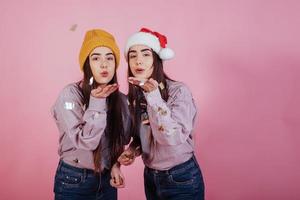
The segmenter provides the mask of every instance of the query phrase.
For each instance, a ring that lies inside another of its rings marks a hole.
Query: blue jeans
[[[117,190],[111,186],[109,182],[110,180],[110,170],[104,170],[99,176],[99,173],[94,173],[94,171],[89,169],[83,169],[72,166],[66,163],[61,160],[58,166],[55,177],[54,191],[55,195],[55,200],[117,200]]]
[[[161,171],[152,169],[145,167],[144,172],[144,182],[145,192],[147,200],[204,200],[204,183],[201,171],[194,155],[191,159],[168,170]]]

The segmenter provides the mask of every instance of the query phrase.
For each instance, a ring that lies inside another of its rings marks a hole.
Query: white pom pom
[[[174,51],[172,49],[168,48],[164,48],[162,49],[161,49],[159,53],[159,57],[163,60],[165,60],[172,59],[175,55]]]

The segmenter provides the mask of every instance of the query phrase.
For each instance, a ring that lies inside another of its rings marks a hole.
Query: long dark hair
[[[111,167],[115,163],[120,155],[123,151],[124,137],[125,139],[124,132],[123,121],[122,116],[123,104],[121,99],[121,95],[118,89],[106,98],[107,108],[108,106],[107,115],[107,123],[105,131],[105,135],[108,139],[108,142],[110,150],[110,161]],[[83,96],[85,107],[88,109],[90,96],[92,88],[89,84],[89,81],[92,76],[92,73],[88,57],[85,62],[83,67],[84,75],[81,86],[81,89]],[[101,139],[97,147],[93,152],[94,161],[95,167],[95,172],[101,172]],[[117,78],[116,71],[112,79],[108,84],[118,83]],[[97,84],[95,80],[92,86],[96,88]]]
[[[145,102],[143,92],[141,87],[130,84],[129,85],[128,96],[129,106],[131,117],[131,132],[133,136],[133,141],[136,145],[140,145],[140,141],[139,134],[141,123],[141,114],[146,111],[145,110],[144,106],[141,105]],[[158,55],[152,50],[153,60],[153,71],[150,77],[157,81],[161,86],[161,84],[165,87],[158,87],[161,95],[163,99],[167,102],[168,98],[169,98],[167,80],[169,80],[173,81],[172,79],[167,76],[163,69],[163,65],[162,61]],[[133,75],[130,69],[129,62],[128,63],[128,77],[132,77]],[[151,133],[150,140],[150,142],[153,146],[153,137]],[[129,54],[127,54],[127,60],[129,60]]]

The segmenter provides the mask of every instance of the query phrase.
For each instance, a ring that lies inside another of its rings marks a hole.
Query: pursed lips
[[[134,70],[137,72],[135,73],[142,73],[146,70],[142,68],[138,68]]]
[[[108,76],[108,72],[106,71],[104,71],[99,74],[103,77],[107,77]]]

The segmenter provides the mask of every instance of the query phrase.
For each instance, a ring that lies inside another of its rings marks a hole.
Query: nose
[[[142,57],[139,55],[137,55],[136,63],[137,65],[141,65],[142,63]]]
[[[108,64],[106,60],[105,60],[100,64],[100,68],[107,68]]]

